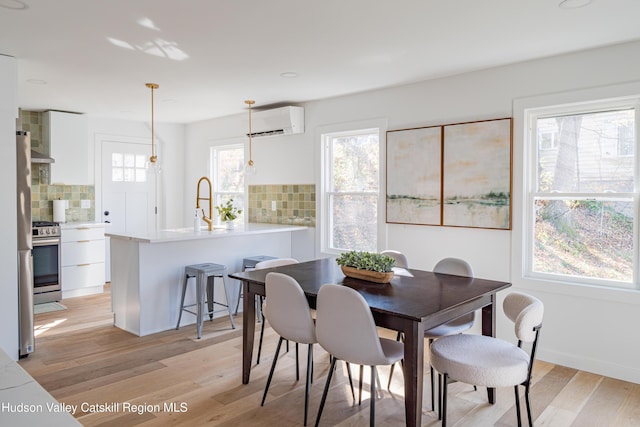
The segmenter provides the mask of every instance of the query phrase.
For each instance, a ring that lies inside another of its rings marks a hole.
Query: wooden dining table
[[[242,384],[248,384],[252,361],[256,319],[255,296],[265,296],[265,277],[270,272],[280,272],[295,278],[302,288],[311,307],[315,308],[318,291],[323,284],[331,283],[349,286],[361,293],[369,305],[375,321],[378,326],[404,333],[404,389],[406,426],[421,426],[424,358],[424,331],[452,320],[462,315],[481,309],[482,335],[495,336],[496,293],[509,287],[510,283],[506,282],[443,274],[420,270],[396,268],[394,276],[390,283],[381,284],[345,277],[334,258],[326,258],[273,268],[232,273],[229,277],[243,281],[243,327]],[[495,389],[488,389],[489,403],[495,403]]]

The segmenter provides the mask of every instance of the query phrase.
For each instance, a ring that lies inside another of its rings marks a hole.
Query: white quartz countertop
[[[102,222],[91,221],[87,221],[83,222],[72,222],[60,223],[60,229],[87,228],[93,228],[106,227],[110,225],[110,224]]]
[[[57,401],[41,386],[20,366],[7,355],[4,351],[0,348],[0,425],[16,427],[27,426],[44,426],[57,427],[82,426],[71,414],[73,408]]]
[[[205,224],[198,233],[192,227],[161,230],[155,232],[142,234],[126,234],[106,232],[105,236],[115,239],[131,240],[143,243],[164,243],[206,239],[259,234],[301,231],[309,228],[305,226],[249,223],[250,224],[238,224],[235,228],[231,229],[215,226],[213,230],[209,231]]]

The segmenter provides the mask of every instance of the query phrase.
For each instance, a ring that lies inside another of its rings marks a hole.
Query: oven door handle
[[[39,246],[49,245],[56,244],[60,244],[60,238],[54,238],[50,239],[34,239],[32,240],[32,244],[34,247]]]

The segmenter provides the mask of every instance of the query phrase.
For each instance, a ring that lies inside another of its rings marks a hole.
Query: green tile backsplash
[[[69,207],[66,211],[66,222],[83,221],[95,221],[95,186],[77,185],[49,185],[50,164],[32,164],[32,220],[37,221],[51,221],[53,217],[53,200],[60,199],[69,200]],[[25,111],[21,110],[20,114],[23,130],[30,132],[31,145],[32,149],[43,154],[50,154],[50,148],[43,137],[42,112]],[[81,200],[89,200],[91,208],[81,208]]]
[[[31,144],[31,148],[36,151],[43,154],[49,154],[50,150],[48,144],[43,137],[43,113],[41,112],[25,111],[21,110],[20,115],[23,130],[30,132]]]
[[[294,185],[249,185],[249,207],[248,212],[249,222],[256,223],[289,224],[304,225],[315,227],[316,219],[316,193],[314,184],[298,184]],[[275,211],[271,208],[275,200]]]
[[[69,206],[66,210],[65,215],[66,222],[78,222],[95,221],[95,195],[94,186],[80,185],[48,185],[36,184],[32,186],[32,218],[35,222],[36,220],[51,221],[53,218],[53,200],[63,199],[69,201]],[[81,200],[89,200],[90,204],[90,208],[81,208]]]

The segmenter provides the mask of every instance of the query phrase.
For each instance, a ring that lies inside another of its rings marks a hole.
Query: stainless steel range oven
[[[58,223],[42,221],[32,222],[32,245],[34,284],[34,304],[61,300],[62,296],[61,289],[61,245],[60,228]]]

